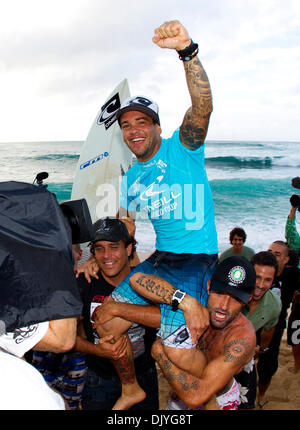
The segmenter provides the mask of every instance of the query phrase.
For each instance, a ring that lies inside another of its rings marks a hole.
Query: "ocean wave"
[[[300,156],[294,155],[292,156],[288,156],[278,157],[274,158],[273,163],[274,166],[285,167],[300,167]]]
[[[212,147],[210,146],[217,147],[235,147],[244,148],[244,147],[249,149],[250,147],[252,148],[259,147],[257,148],[265,147],[265,143],[258,142],[252,141],[211,141],[207,140],[206,143],[206,147]]]
[[[273,161],[271,157],[246,157],[224,156],[220,156],[216,157],[210,157],[205,160],[207,166],[211,167],[216,166],[228,167],[253,168],[262,168],[271,167]]]
[[[70,200],[71,196],[72,189],[73,183],[71,182],[67,182],[63,183],[51,183],[47,184],[48,186],[48,191],[49,191],[55,194],[58,201],[59,202]]]
[[[27,160],[34,161],[60,161],[78,161],[79,157],[79,155],[77,154],[69,154],[65,153],[59,154],[55,153],[53,154],[48,154],[33,156],[27,157],[23,157]]]
[[[207,167],[237,168],[249,169],[266,169],[276,167],[300,167],[300,157],[289,156],[257,157],[250,157],[222,156],[218,156],[216,157],[210,157],[206,158],[205,162]]]
[[[215,180],[210,181],[212,192],[215,199],[227,206],[236,205],[250,205],[255,207],[259,200],[263,206],[271,204],[273,208],[273,202],[283,198],[288,202],[290,195],[296,192],[292,187],[290,178],[275,179],[246,178],[248,179]]]

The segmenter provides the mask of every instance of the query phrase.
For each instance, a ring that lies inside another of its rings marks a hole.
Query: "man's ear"
[[[207,289],[209,295],[210,289],[211,281],[210,278],[207,282]]]
[[[160,136],[162,132],[162,130],[159,124],[157,122],[155,125],[159,134]]]
[[[127,247],[127,254],[129,258],[132,252],[132,243],[130,243]]]
[[[285,256],[285,264],[284,262],[285,265],[289,262],[290,258],[288,255],[286,258]]]

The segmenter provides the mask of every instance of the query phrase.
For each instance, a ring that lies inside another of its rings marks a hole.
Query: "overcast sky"
[[[181,122],[184,114],[190,103],[181,62],[174,51],[161,49],[152,43],[153,30],[166,20],[180,19],[195,42],[199,43],[199,56],[208,74],[213,92],[214,109],[207,139],[248,140],[300,141],[300,0],[294,0],[69,0],[0,0],[0,142],[52,140],[84,140],[101,106],[115,86],[124,78],[128,78],[131,94],[145,94],[159,103],[163,134],[166,138]]]

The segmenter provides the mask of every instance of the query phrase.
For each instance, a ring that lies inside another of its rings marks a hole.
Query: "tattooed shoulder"
[[[188,119],[187,119],[185,120],[184,120],[183,124],[180,129],[180,141],[187,147],[192,150],[196,150],[198,148],[202,145],[203,145],[206,135],[208,126],[208,120],[207,123],[204,127],[200,127],[196,125],[195,126],[195,122]]]
[[[233,361],[238,362],[242,362],[249,358],[251,354],[252,350],[252,346],[249,338],[247,337],[243,337],[245,338],[236,339],[231,341],[224,346],[224,350],[225,362],[231,362]]]

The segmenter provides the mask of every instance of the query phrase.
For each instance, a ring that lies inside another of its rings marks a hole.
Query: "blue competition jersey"
[[[123,178],[121,187],[120,206],[131,212],[138,212],[142,218],[151,220],[156,234],[156,250],[177,253],[199,253],[214,254],[218,252],[216,228],[214,218],[214,210],[211,190],[206,176],[204,154],[204,145],[194,151],[185,148],[180,142],[178,128],[170,139],[163,139],[159,151],[148,161],[143,163],[137,162],[128,171]]]

